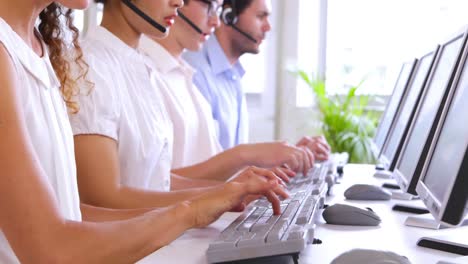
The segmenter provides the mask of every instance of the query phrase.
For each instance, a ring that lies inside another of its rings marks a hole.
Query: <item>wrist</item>
[[[187,209],[187,214],[186,216],[188,228],[197,228],[204,227],[217,219],[225,212],[231,209],[238,201],[238,197],[243,195],[242,194],[246,191],[241,184],[233,182],[228,182],[216,187],[210,191],[191,200],[184,203]]]
[[[234,157],[233,162],[237,162],[238,163],[238,167],[243,167],[248,165],[252,165],[252,159],[249,157],[250,153],[248,149],[248,145],[246,144],[241,144],[231,149],[234,152],[233,159]]]
[[[179,223],[183,226],[184,230],[187,230],[195,227],[196,225],[196,215],[197,209],[196,209],[194,204],[190,201],[182,201],[173,206],[174,220],[174,222],[179,224]]]

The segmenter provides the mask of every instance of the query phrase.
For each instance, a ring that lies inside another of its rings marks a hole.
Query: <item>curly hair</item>
[[[79,30],[73,24],[73,10],[69,9],[65,10],[60,4],[52,3],[39,14],[40,22],[38,28],[40,34],[43,40],[48,47],[50,60],[56,74],[60,82],[62,96],[68,108],[74,113],[78,112],[79,108],[78,104],[73,98],[79,94],[80,87],[78,83],[80,79],[84,80],[88,70],[88,66],[83,57],[83,53],[78,41],[79,35]],[[67,37],[61,23],[61,16],[65,16],[65,26],[72,32],[72,41],[68,45],[66,39]]]

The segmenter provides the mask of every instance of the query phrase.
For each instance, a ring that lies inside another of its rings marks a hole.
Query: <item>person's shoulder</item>
[[[14,70],[14,63],[13,63],[11,55],[8,49],[0,42],[0,72],[3,72],[0,76],[0,81],[3,83],[7,81],[12,81],[11,77],[16,74]]]
[[[119,71],[120,65],[120,61],[114,51],[99,41],[94,39],[84,39],[81,44],[84,59],[88,65],[89,75],[93,76],[95,75],[99,75],[104,78],[112,76],[117,77],[115,73]]]
[[[204,49],[201,50],[196,52],[192,51],[188,51],[184,52],[182,56],[184,60],[197,70],[204,69],[209,69],[210,65],[209,62],[208,57]]]
[[[18,74],[14,63],[12,59],[11,55],[8,50],[4,45],[0,43],[0,72],[2,73],[0,76],[0,127],[2,126],[2,122],[1,117],[6,118],[7,115],[12,114],[18,115],[19,113],[18,109],[15,107],[20,101],[24,101],[27,93],[22,92],[25,90],[18,86]]]
[[[105,45],[98,40],[90,38],[84,38],[81,43],[81,47],[83,51],[83,54],[86,59],[101,59],[101,60],[111,56],[112,55],[112,51]]]
[[[12,65],[11,59],[11,55],[7,47],[0,41],[0,63],[2,68],[7,67]]]

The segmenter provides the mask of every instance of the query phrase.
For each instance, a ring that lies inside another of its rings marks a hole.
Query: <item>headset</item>
[[[166,33],[167,31],[166,27],[163,26],[157,22],[145,13],[129,0],[122,0],[123,3],[139,16],[158,30],[163,33]]]
[[[224,8],[222,13],[221,15],[221,19],[223,23],[231,27],[235,30],[240,33],[252,42],[257,43],[257,40],[249,34],[235,25],[238,21],[238,13],[237,13],[235,0],[230,0],[230,7]]]
[[[196,24],[187,17],[179,10],[178,11],[178,16],[188,24],[198,33],[201,34],[203,34],[203,32]]]
[[[225,24],[230,26],[236,24],[238,20],[237,12],[235,2],[235,0],[231,0],[230,3],[230,7],[224,8],[221,15],[221,19]]]

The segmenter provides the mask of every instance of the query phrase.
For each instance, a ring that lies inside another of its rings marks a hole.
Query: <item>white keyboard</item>
[[[293,254],[298,253],[304,249],[307,243],[314,242],[315,219],[318,211],[322,206],[327,189],[327,185],[324,179],[328,171],[328,166],[324,164],[317,164],[306,177],[297,174],[287,186],[291,197],[281,202],[281,215],[274,215],[269,202],[265,199],[260,199],[254,203],[222,232],[217,239],[210,244],[206,254],[209,263],[223,262],[269,256]]]

